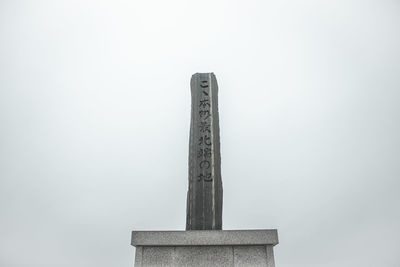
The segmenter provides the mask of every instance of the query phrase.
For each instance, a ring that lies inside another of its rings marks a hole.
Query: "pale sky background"
[[[130,230],[183,230],[185,226],[190,107],[190,76],[196,72],[215,72],[219,85],[222,168],[224,192],[223,229],[278,229],[280,244],[275,247],[276,267],[369,267],[400,267],[400,1],[253,1],[154,1],[84,1],[12,1],[0,0],[0,266],[11,267],[71,266],[76,267],[132,267],[135,249],[130,246]]]

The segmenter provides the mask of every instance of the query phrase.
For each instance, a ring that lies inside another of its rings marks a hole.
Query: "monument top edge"
[[[131,244],[134,246],[208,246],[217,245],[221,246],[244,245],[274,245],[279,244],[277,230],[275,229],[264,229],[262,230],[200,230],[178,231],[132,231],[132,237]]]
[[[198,75],[210,75],[208,74],[215,76],[214,72],[197,72],[193,74],[192,77]]]

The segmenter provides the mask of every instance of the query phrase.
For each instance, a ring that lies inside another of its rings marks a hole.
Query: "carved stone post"
[[[187,200],[187,213],[186,230],[222,230],[222,192],[221,169],[220,144],[219,127],[218,104],[218,86],[214,73],[195,73],[191,79],[191,117],[190,134],[189,157],[189,186]]]

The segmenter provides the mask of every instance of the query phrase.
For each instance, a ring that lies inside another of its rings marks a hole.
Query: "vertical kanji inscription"
[[[189,156],[189,187],[187,199],[187,219],[186,230],[218,230],[222,229],[222,193],[221,170],[218,107],[218,88],[216,79],[214,73],[197,73],[192,76],[191,83],[191,94],[192,98],[191,113],[190,135]]]

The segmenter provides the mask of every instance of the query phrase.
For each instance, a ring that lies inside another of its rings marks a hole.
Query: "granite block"
[[[142,256],[142,265],[138,265],[141,266],[174,266],[174,247],[143,247]]]
[[[232,251],[231,247],[225,246],[183,246],[175,248],[175,259],[174,266],[214,266],[229,267],[233,266],[233,262]]]
[[[276,228],[271,230],[203,230],[181,231],[132,231],[132,240],[131,244],[134,246],[179,246],[196,245],[194,246],[211,245],[274,245],[278,244],[278,237]]]
[[[226,266],[258,267],[256,266],[275,267],[274,263],[273,246],[278,244],[277,230],[214,230],[208,231],[204,230],[202,231],[134,231],[132,234],[132,243],[136,248],[136,254],[135,267],[154,266],[165,266],[184,267],[205,266],[209,267]]]
[[[266,246],[233,246],[233,256],[235,265],[233,266],[251,266],[255,267],[262,266],[266,266],[267,264]]]

